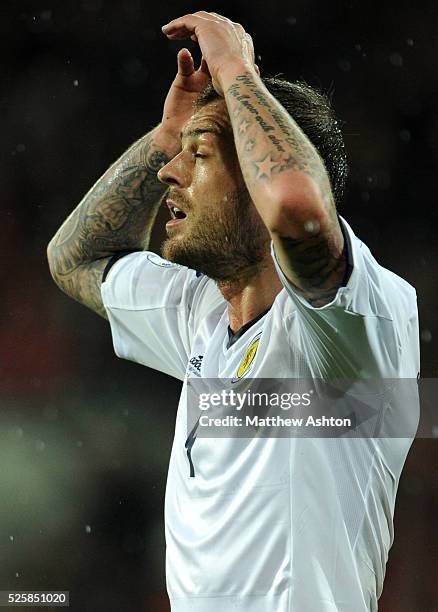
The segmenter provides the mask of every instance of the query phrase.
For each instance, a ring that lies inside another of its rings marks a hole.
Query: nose
[[[180,187],[187,187],[190,182],[189,170],[184,159],[184,152],[181,151],[157,172],[157,176],[160,181],[168,185],[176,185]]]

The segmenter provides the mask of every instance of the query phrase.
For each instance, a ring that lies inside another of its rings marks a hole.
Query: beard
[[[247,281],[257,274],[268,252],[270,238],[266,228],[256,210],[247,189],[240,189],[225,195],[219,202],[209,202],[209,206],[200,206],[196,214],[191,207],[186,221],[189,225],[179,234],[170,237],[162,244],[162,254],[165,259],[199,271],[220,284],[231,283],[238,281]]]

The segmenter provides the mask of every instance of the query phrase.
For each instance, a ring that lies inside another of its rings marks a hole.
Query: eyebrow
[[[221,135],[223,131],[216,127],[201,127],[197,128],[193,128],[187,131],[181,130],[180,135],[181,140],[188,137],[197,137],[205,133],[212,133],[217,135]]]

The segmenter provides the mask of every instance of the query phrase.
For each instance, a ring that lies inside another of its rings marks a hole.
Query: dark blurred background
[[[44,249],[57,228],[104,170],[133,142],[160,121],[163,100],[175,71],[175,55],[183,44],[168,42],[159,29],[173,17],[200,9],[217,11],[243,24],[253,36],[262,73],[303,80],[332,92],[334,104],[343,125],[351,169],[348,191],[339,209],[381,263],[405,278],[417,288],[421,321],[422,376],[438,376],[437,258],[438,202],[436,183],[438,168],[438,10],[436,3],[299,0],[292,2],[165,2],[91,0],[0,3],[2,151],[1,182],[2,314],[0,324],[1,411],[0,424],[0,589],[70,589],[73,611],[159,612],[169,610],[165,592],[163,502],[179,383],[140,366],[118,360],[113,353],[108,324],[61,294],[49,276]],[[387,612],[432,612],[438,610],[437,497],[437,441],[415,440],[400,483],[395,520],[395,533],[380,610]],[[154,237],[152,248],[158,250],[163,235],[161,215]]]

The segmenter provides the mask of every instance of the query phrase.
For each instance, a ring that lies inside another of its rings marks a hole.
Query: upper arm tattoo
[[[334,227],[328,236],[319,234],[308,238],[298,240],[285,236],[280,236],[276,251],[279,262],[284,273],[295,286],[296,290],[314,307],[320,307],[330,302],[335,296],[345,277],[347,265],[346,256],[346,243],[341,250],[338,245],[342,243],[343,238],[338,222],[336,221],[338,228]]]
[[[101,296],[101,289],[103,272],[109,260],[109,257],[86,264],[77,267],[73,273],[64,277],[60,280],[55,276],[54,278],[59,287],[68,295],[89,308],[104,318],[108,318],[106,312]]]

